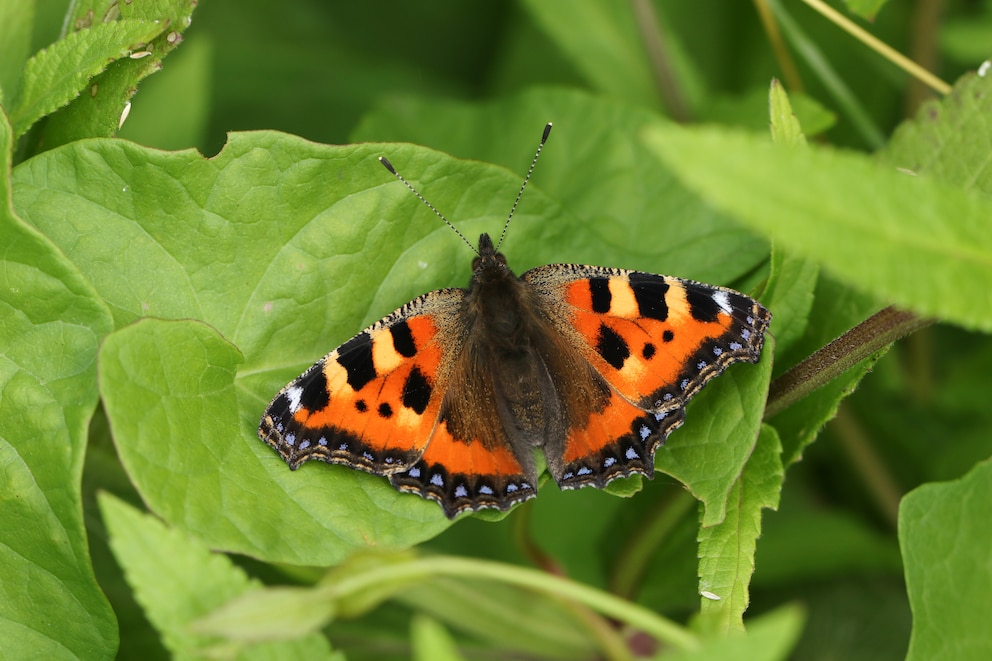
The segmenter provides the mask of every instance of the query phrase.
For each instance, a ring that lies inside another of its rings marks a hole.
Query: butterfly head
[[[474,278],[479,279],[485,279],[487,274],[495,278],[502,277],[510,273],[505,256],[497,250],[488,234],[484,233],[479,238],[478,256],[473,261],[472,266]]]

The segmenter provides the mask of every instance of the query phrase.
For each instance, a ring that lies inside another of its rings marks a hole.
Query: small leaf
[[[247,576],[225,556],[212,552],[200,542],[177,530],[168,528],[156,519],[107,494],[101,494],[98,499],[101,512],[109,533],[111,548],[146,615],[160,633],[167,648],[175,658],[188,658],[205,654],[218,639],[196,634],[190,624],[236,596],[259,593],[260,584]],[[291,642],[285,641],[241,649],[246,658],[329,658],[331,653],[327,641],[319,635],[311,634]],[[225,651],[230,654],[241,646],[227,644]]]
[[[152,21],[164,29],[154,38],[149,40],[136,52],[140,57],[119,59],[109,64],[104,71],[90,81],[89,92],[78,97],[65,108],[53,115],[45,125],[40,147],[46,149],[90,137],[109,137],[116,134],[127,116],[128,106],[142,80],[161,69],[163,58],[182,43],[184,30],[190,25],[193,11],[198,4],[194,0],[145,0],[141,2],[125,2],[118,5],[123,21],[143,20]],[[143,96],[137,96],[134,103],[144,103]],[[174,97],[171,101],[175,104],[183,103]]]
[[[789,658],[801,634],[805,616],[801,608],[789,605],[780,607],[775,610],[748,621],[747,634],[722,635],[704,639],[701,649],[690,652],[680,652],[667,654],[657,657],[659,661],[784,661]]]
[[[298,587],[271,587],[245,592],[191,623],[189,629],[195,633],[207,636],[218,636],[237,643],[252,643],[291,640],[316,633],[335,617],[334,601],[325,591]]]
[[[907,659],[913,661],[927,659],[971,659],[992,658],[992,632],[988,625],[988,606],[992,588],[992,534],[987,524],[992,518],[992,460],[978,463],[966,476],[952,482],[928,484],[918,488],[903,498],[899,512],[899,539],[905,566],[906,583],[913,615],[913,628]]]
[[[91,78],[106,68],[110,62],[129,55],[133,45],[150,41],[167,27],[159,22],[143,20],[127,20],[98,24],[90,28],[75,32],[38,53],[28,61],[24,72],[22,90],[11,109],[10,116],[16,136],[22,135],[39,119],[65,105],[80,94]]]
[[[873,21],[880,10],[886,4],[887,0],[844,0],[847,6],[849,11],[869,21]]]
[[[697,421],[675,432],[656,454],[656,468],[680,480],[705,507],[701,524],[704,528],[719,524],[725,520],[728,496],[738,482],[758,439],[768,384],[773,362],[774,339],[767,335],[761,360],[757,365],[743,364],[731,366],[728,371],[709,384],[689,406],[686,415],[687,421]]]
[[[770,87],[769,98],[771,134],[773,143],[794,146],[801,146],[806,144],[806,139],[801,126],[791,107],[788,96],[782,86],[777,80],[773,80]]]
[[[460,654],[454,639],[448,631],[437,621],[429,617],[421,615],[415,615],[411,623],[411,637],[414,661],[464,661],[465,657]]]
[[[701,601],[700,627],[710,632],[727,633],[744,630],[743,615],[750,602],[749,586],[754,569],[755,548],[762,529],[762,509],[777,509],[784,473],[781,457],[781,445],[775,429],[765,425],[740,478],[731,490],[725,519],[721,524],[698,531],[700,592],[715,595],[718,599],[704,597]]]

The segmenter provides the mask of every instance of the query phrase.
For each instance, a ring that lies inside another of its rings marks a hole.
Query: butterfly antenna
[[[524,191],[534,171],[538,159],[552,129],[552,123],[548,122],[544,129],[540,143],[534,156],[529,169],[511,209],[496,247],[497,251],[504,240],[510,222],[515,212]]]
[[[441,213],[411,185],[405,178],[400,175],[386,158],[380,156],[379,161],[386,169],[396,177],[419,199],[453,230],[470,248],[474,253],[478,254],[476,247]]]

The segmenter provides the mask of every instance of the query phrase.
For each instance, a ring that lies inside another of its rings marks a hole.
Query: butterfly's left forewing
[[[561,457],[548,456],[549,468],[558,463],[557,481],[564,488],[592,485],[601,487],[613,479],[635,473],[653,475],[653,452],[684,419],[684,407],[703,385],[736,361],[756,362],[760,358],[764,333],[770,319],[769,312],[754,300],[735,291],[682,279],[627,270],[567,264],[552,264],[528,271],[521,278],[535,290],[551,323],[610,386],[613,400],[602,411],[590,411],[586,420],[570,429],[563,448],[559,449]]]
[[[277,394],[262,417],[258,435],[278,452],[293,470],[310,458],[346,465],[379,475],[389,475],[412,466],[421,456],[436,425],[450,369],[446,356],[462,341],[455,322],[465,291],[460,289],[445,289],[421,296],[363,331],[320,360]]]

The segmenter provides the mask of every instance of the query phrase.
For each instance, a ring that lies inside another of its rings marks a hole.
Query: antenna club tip
[[[398,174],[391,163],[385,157],[381,156],[377,158],[381,164],[390,172],[394,175]]]
[[[545,127],[543,132],[542,141],[541,139],[542,144],[547,141],[548,138],[552,129],[552,122],[548,122]]]

